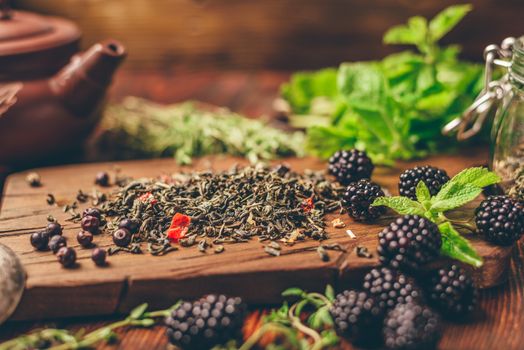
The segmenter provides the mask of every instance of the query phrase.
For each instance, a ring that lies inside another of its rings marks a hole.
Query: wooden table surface
[[[289,76],[285,73],[271,72],[248,73],[244,72],[201,72],[197,73],[187,72],[138,72],[122,71],[117,76],[113,90],[113,98],[117,99],[126,95],[133,95],[145,97],[161,102],[174,102],[186,99],[194,99],[225,106],[252,116],[271,113],[271,106],[274,98],[277,94],[279,84]],[[493,289],[482,291],[480,297],[480,309],[472,322],[445,324],[444,334],[439,349],[523,349],[524,335],[521,329],[524,325],[524,307],[522,303],[522,297],[524,293],[524,245],[521,241],[514,251],[510,278],[507,284]],[[151,329],[132,329],[118,331],[121,341],[115,345],[99,348],[118,349],[163,349],[167,347],[167,341],[162,326]],[[90,330],[110,322],[113,318],[81,318],[56,320],[43,323],[25,322],[21,323],[13,322],[0,326],[0,339],[6,339],[36,327],[51,325],[73,329],[86,328]],[[343,343],[342,348],[350,349],[349,345]]]

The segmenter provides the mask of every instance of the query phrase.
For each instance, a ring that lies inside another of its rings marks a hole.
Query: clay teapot
[[[126,55],[126,50],[122,44],[114,40],[107,40],[96,44],[83,53],[79,53],[80,31],[74,23],[61,18],[40,16],[29,12],[11,10],[7,5],[7,0],[0,0],[0,166],[25,166],[37,163],[45,163],[45,159],[53,159],[74,149],[79,149],[98,121],[106,90],[110,84],[113,74]]]

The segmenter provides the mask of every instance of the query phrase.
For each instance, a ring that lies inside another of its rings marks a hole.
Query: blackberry
[[[456,265],[451,265],[450,267],[441,269],[430,275],[428,279],[424,284],[427,298],[429,303],[446,316],[457,317],[464,317],[470,314],[475,308],[477,301],[478,292],[470,276],[462,269]]]
[[[394,268],[398,268],[410,270],[417,270],[423,265],[432,262],[439,256],[439,251],[442,243],[440,233],[437,225],[425,218],[415,215],[403,215],[405,216],[399,217],[381,232],[378,234],[379,244],[377,248],[380,262],[384,265],[389,265]]]
[[[506,196],[491,196],[484,200],[475,211],[475,220],[478,231],[485,235],[486,239],[491,242],[498,245],[511,245],[521,237],[524,231],[524,205]]]
[[[450,178],[444,170],[435,167],[427,166],[417,166],[413,168],[406,170],[400,175],[399,188],[399,192],[401,196],[409,197],[414,200],[416,199],[416,187],[419,182],[422,181],[426,184],[432,196],[436,195],[444,184],[450,180]]]
[[[388,309],[392,308],[399,303],[416,302],[421,300],[422,293],[413,280],[409,278],[404,274],[398,271],[390,269],[386,267],[372,269],[364,278],[363,289],[371,296],[375,297],[378,301],[381,307]]]
[[[384,193],[379,185],[366,179],[362,179],[357,182],[351,183],[347,188],[343,196],[342,203],[350,216],[358,221],[370,221],[379,217],[385,213],[386,209],[384,206],[370,206],[376,198],[384,196]]]
[[[241,330],[246,313],[247,308],[240,298],[229,298],[223,295],[209,295],[192,303],[188,302],[184,302],[178,306],[166,320],[167,332],[168,337],[171,343],[176,346],[185,349],[209,349],[216,345],[221,345],[232,339],[240,339],[241,335]]]
[[[371,297],[365,292],[351,290],[347,290],[338,294],[330,309],[330,313],[333,319],[337,333],[351,341],[354,345],[361,346],[375,346],[381,344],[381,329],[385,313],[385,309],[381,306],[375,298]]]
[[[364,178],[370,178],[374,167],[372,162],[365,152],[354,149],[348,151],[344,150],[335,152],[330,159],[328,169],[330,174],[334,175],[339,183],[346,185]]]
[[[436,347],[441,335],[440,320],[439,315],[427,307],[414,303],[407,303],[405,304],[399,304],[392,310],[388,314],[384,321],[383,335],[386,348],[398,350],[433,349]]]

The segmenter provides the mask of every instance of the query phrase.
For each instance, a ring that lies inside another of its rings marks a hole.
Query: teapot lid
[[[80,31],[76,25],[72,22],[61,18],[42,16],[36,14],[23,11],[15,11],[10,9],[6,0],[0,0],[0,57],[41,51],[49,49],[54,47],[66,45],[78,40],[80,36]]]

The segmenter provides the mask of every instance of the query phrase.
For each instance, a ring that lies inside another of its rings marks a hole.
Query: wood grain
[[[183,248],[164,257],[145,255],[119,254],[111,257],[109,267],[102,269],[95,267],[89,259],[90,250],[80,248],[73,237],[79,229],[78,224],[65,223],[66,214],[58,207],[49,207],[45,201],[46,193],[53,193],[59,202],[72,202],[78,190],[89,191],[97,171],[110,169],[116,165],[127,175],[134,177],[151,177],[182,170],[171,159],[78,165],[37,169],[43,180],[43,187],[31,188],[25,183],[25,173],[14,174],[7,179],[0,218],[0,242],[9,246],[19,255],[28,273],[26,291],[12,319],[31,319],[108,314],[127,311],[140,302],[147,301],[155,308],[166,307],[179,298],[188,298],[211,292],[239,295],[252,304],[263,304],[279,302],[281,290],[295,285],[310,290],[320,290],[328,283],[345,287],[358,285],[363,274],[378,263],[375,253],[372,259],[358,258],[353,251],[357,245],[364,246],[374,253],[377,245],[376,235],[389,221],[385,219],[372,226],[354,222],[345,215],[341,217],[358,238],[352,241],[343,229],[328,228],[330,239],[325,243],[338,243],[346,248],[346,253],[330,252],[330,262],[322,262],[316,253],[317,242],[310,241],[283,248],[282,255],[276,258],[264,253],[262,245],[254,240],[248,243],[227,245],[223,254],[201,253],[195,248]],[[30,233],[45,225],[48,213],[54,215],[65,227],[65,236],[71,246],[78,250],[79,266],[72,270],[63,269],[50,252],[35,252],[27,240]],[[486,287],[501,283],[505,278],[511,249],[492,246],[481,240],[474,240],[476,248],[486,261],[486,267],[475,271],[476,279],[481,286]],[[484,154],[468,154],[460,156],[442,156],[427,160],[448,170],[451,175],[466,167],[482,162]],[[375,172],[374,180],[394,193],[400,169],[414,165],[410,162],[395,169],[380,168]],[[244,160],[225,157],[209,157],[198,161],[193,168],[202,169],[225,170],[235,163],[244,163]],[[312,158],[285,160],[296,171],[307,169],[325,169],[325,163]],[[110,245],[110,233],[97,237],[97,245],[104,247]],[[330,213],[326,219],[328,223],[339,215]]]
[[[84,33],[83,46],[87,46],[107,37],[113,37],[123,41],[128,47],[130,55],[126,63],[129,67],[163,69],[182,66],[200,70],[204,68],[237,68],[309,69],[327,66],[335,66],[344,61],[377,59],[400,48],[383,45],[382,36],[388,28],[406,21],[409,16],[418,15],[431,17],[447,6],[458,3],[453,0],[408,1],[404,0],[322,0],[272,0],[256,1],[234,0],[155,0],[154,5],[149,0],[17,0],[14,5],[21,8],[44,13],[64,16],[77,22]],[[471,0],[475,9],[444,41],[448,43],[456,43],[463,46],[465,57],[480,61],[484,47],[492,43],[500,43],[504,37],[522,35],[520,26],[524,3],[519,0]]]

